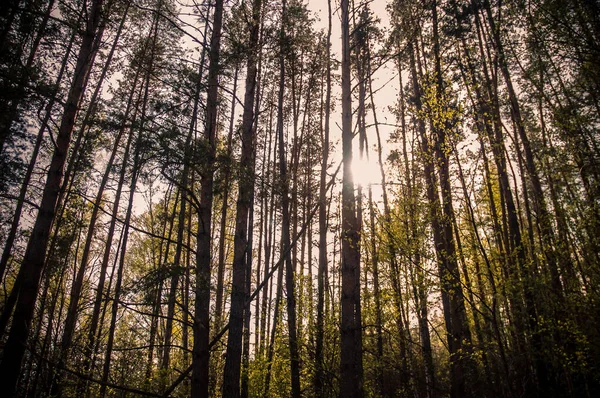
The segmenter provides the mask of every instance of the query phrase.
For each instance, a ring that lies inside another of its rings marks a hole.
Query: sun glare
[[[356,185],[362,185],[364,188],[370,184],[379,184],[381,181],[381,176],[380,172],[379,165],[375,160],[368,160],[365,158],[361,159],[355,158],[354,157],[352,166],[353,178]]]

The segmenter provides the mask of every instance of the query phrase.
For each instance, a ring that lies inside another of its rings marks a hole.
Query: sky
[[[393,145],[386,144],[389,136],[394,130],[396,122],[395,116],[387,109],[398,101],[398,82],[397,73],[394,63],[390,61],[387,65],[377,70],[373,77],[373,89],[375,93],[375,101],[383,149],[383,159],[385,160]],[[374,184],[373,189],[373,196],[376,202],[381,202],[380,172],[374,145],[377,143],[373,121],[372,112],[368,112],[367,119],[367,133],[370,150],[369,161],[358,159],[358,139],[354,139],[355,143],[353,167],[355,182],[365,186],[370,183]],[[332,101],[336,101],[335,111],[332,115],[330,138],[336,151],[330,155],[335,163],[341,161],[341,107],[340,102],[341,88],[334,83],[332,97]],[[332,56],[340,61],[341,44],[341,28],[339,8],[339,0],[332,0]],[[304,0],[315,19],[315,29],[327,31],[328,11],[327,1],[321,0]],[[381,0],[372,0],[369,5],[373,15],[381,21],[378,26],[384,30],[389,28],[389,19],[386,7],[387,1]],[[189,25],[183,29],[196,38],[200,32],[195,22],[198,17],[189,10],[182,9],[180,19]],[[148,187],[141,188],[145,192],[141,195],[137,195],[134,207],[134,213],[139,214],[148,210]],[[191,48],[199,49],[197,44],[192,43],[189,36],[184,36],[183,40]],[[237,95],[243,101],[243,84],[239,84]],[[161,196],[161,189],[157,186],[154,195],[154,200]],[[241,110],[238,106],[238,119],[241,115]],[[356,109],[356,101],[352,107]],[[357,84],[354,79],[352,85]]]
[[[390,145],[386,145],[389,136],[393,131],[396,120],[388,108],[398,102],[398,83],[397,72],[394,63],[390,61],[387,65],[377,70],[373,77],[374,102],[376,106],[377,116],[379,124],[383,150],[383,161],[389,155]],[[378,155],[372,150],[377,141],[371,113],[367,117],[367,125],[371,126],[367,131],[370,150],[370,160],[357,161],[358,149],[358,140],[355,140],[355,157],[354,166],[355,181],[365,185],[369,183],[377,184],[380,180],[379,166],[375,161]],[[340,61],[341,37],[339,1],[332,0],[332,9],[333,13],[332,24],[332,55]],[[306,3],[317,19],[315,28],[326,30],[328,21],[328,10],[327,1],[321,0],[308,0]],[[388,1],[382,0],[372,0],[369,4],[370,9],[375,17],[380,20],[378,26],[385,30],[389,28],[389,17],[386,7]],[[341,131],[336,127],[342,124],[333,122],[334,129],[331,134],[332,140],[341,139]],[[337,106],[335,118],[341,121],[341,107]],[[376,198],[378,188],[374,187]],[[339,89],[337,94],[339,99]]]

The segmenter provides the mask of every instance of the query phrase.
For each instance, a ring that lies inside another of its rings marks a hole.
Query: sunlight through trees
[[[339,0],[335,1],[271,0],[7,0],[0,3],[0,392],[6,397],[454,397],[595,397],[600,395],[600,6],[595,0]]]

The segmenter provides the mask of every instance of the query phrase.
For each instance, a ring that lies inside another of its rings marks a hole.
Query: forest
[[[396,397],[435,398],[598,397],[600,388],[600,0],[2,0],[0,12],[0,395],[8,397]]]

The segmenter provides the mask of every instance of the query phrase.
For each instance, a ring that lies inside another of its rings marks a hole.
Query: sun
[[[364,187],[374,184],[379,184],[381,181],[381,176],[380,172],[379,163],[373,160],[368,160],[365,158],[362,159],[358,158],[354,158],[352,162],[352,170],[354,183],[357,185],[360,185]]]

